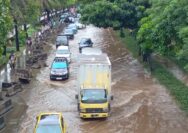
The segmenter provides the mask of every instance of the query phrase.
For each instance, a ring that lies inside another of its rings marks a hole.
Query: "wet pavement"
[[[55,56],[55,46],[53,46],[48,58],[46,62],[49,67],[43,68],[39,71],[36,71],[37,75],[30,85],[25,86],[25,90],[18,95],[24,101],[28,107],[25,113],[20,120],[19,126],[12,131],[15,133],[33,133],[34,128],[36,121],[36,115],[42,112],[62,112],[66,121],[69,133],[188,133],[188,118],[179,108],[172,97],[170,96],[168,91],[153,78],[150,75],[142,66],[138,61],[134,59],[131,55],[120,42],[116,40],[112,32],[108,29],[100,29],[89,25],[86,29],[79,31],[76,35],[74,40],[70,41],[70,49],[72,53],[72,60],[70,66],[70,72],[71,72],[69,80],[65,81],[50,81],[49,77],[50,67],[51,63]],[[112,101],[112,110],[111,115],[108,119],[86,120],[80,119],[77,110],[77,103],[74,96],[77,94],[76,66],[76,59],[79,52],[78,47],[78,42],[83,37],[88,37],[92,38],[95,47],[101,48],[103,52],[105,52],[109,55],[112,65],[112,92],[114,96],[114,101]]]

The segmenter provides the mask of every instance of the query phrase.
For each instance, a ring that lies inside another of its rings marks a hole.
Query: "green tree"
[[[144,45],[146,42],[150,42],[155,50],[163,54],[176,53],[174,54],[182,53],[178,55],[184,55],[182,54],[186,52],[182,52],[185,47],[186,50],[187,41],[187,37],[188,33],[186,29],[187,29],[187,22],[188,2],[187,0],[168,0],[164,1],[156,0],[152,0],[151,3],[152,3],[152,7],[146,11],[148,15],[147,17],[142,19],[140,23],[140,28],[138,34],[138,40],[143,43],[140,45]],[[149,27],[148,29],[148,25],[150,25]],[[147,35],[145,34],[148,33]]]
[[[115,29],[120,29],[125,28],[136,29],[138,26],[138,21],[144,16],[144,12],[147,7],[149,7],[149,5],[148,0],[142,0],[136,1],[138,0],[100,0],[93,2],[89,1],[89,2],[84,1],[86,0],[81,0],[84,4],[81,9],[82,18],[80,19],[85,23],[90,23],[96,25],[94,26],[103,27],[112,27]]]
[[[10,15],[10,1],[8,0],[0,0],[0,26],[1,24],[0,29],[0,45],[1,49],[0,50],[0,54],[2,54],[2,46],[4,49],[4,53],[6,56],[6,45],[8,33],[12,27],[12,19]]]

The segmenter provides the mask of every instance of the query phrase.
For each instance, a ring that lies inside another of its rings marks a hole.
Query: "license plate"
[[[99,116],[96,114],[93,114],[90,116],[94,118],[97,117]]]
[[[55,78],[58,80],[62,80],[62,78]]]

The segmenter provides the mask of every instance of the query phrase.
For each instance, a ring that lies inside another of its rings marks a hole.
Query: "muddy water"
[[[65,81],[49,81],[49,67],[41,69],[36,78],[31,84],[26,91],[22,92],[22,97],[28,105],[28,108],[25,114],[21,120],[20,126],[18,128],[18,133],[32,133],[33,131],[36,120],[36,115],[41,112],[46,112],[50,111],[55,112],[63,112],[65,120],[67,124],[69,133],[188,133],[188,119],[182,111],[178,107],[165,88],[158,84],[155,80],[150,77],[150,74],[145,71],[138,61],[134,59],[131,55],[123,46],[120,42],[116,40],[110,30],[99,29],[89,25],[86,29],[80,30],[73,41],[70,41],[70,47],[72,54],[72,61],[70,67],[71,74],[69,80]],[[94,43],[94,47],[98,47],[108,54],[112,63],[112,92],[114,96],[114,100],[112,103],[112,109],[111,116],[105,120],[82,120],[79,118],[76,105],[75,94],[77,94],[76,79],[76,60],[78,52],[78,41],[83,37],[91,37]],[[54,45],[46,64],[50,66],[55,54],[55,48]]]

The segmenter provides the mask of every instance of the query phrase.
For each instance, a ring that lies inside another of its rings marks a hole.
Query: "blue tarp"
[[[53,62],[52,68],[55,69],[62,69],[67,68],[67,66],[66,62],[55,62],[54,64]]]

